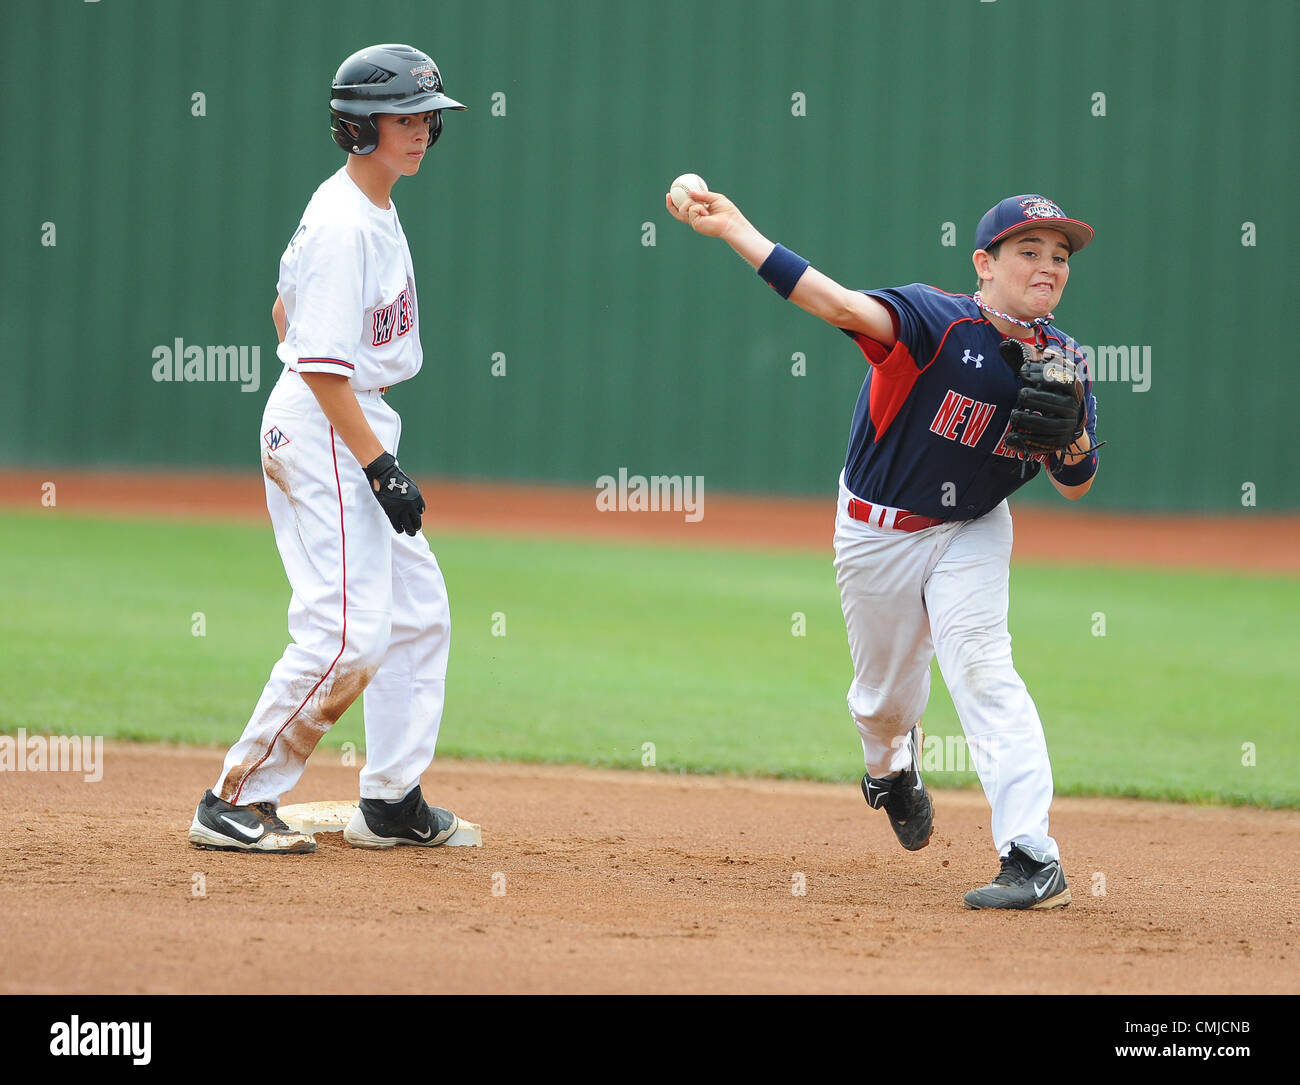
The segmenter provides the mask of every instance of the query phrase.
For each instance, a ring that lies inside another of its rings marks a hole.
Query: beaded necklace
[[[992,315],[1000,318],[1020,327],[1034,331],[1036,341],[1041,338],[1045,343],[1046,335],[1042,329],[1054,319],[1054,314],[1050,313],[1045,317],[1026,322],[994,308],[983,301],[981,294],[977,291],[973,296],[973,300],[979,309]]]

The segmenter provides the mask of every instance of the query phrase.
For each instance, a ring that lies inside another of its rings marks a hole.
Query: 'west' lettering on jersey
[[[978,401],[950,389],[941,404],[930,426],[930,431],[950,440],[959,440],[964,446],[975,447],[985,431],[996,409],[996,404]]]
[[[372,346],[379,346],[387,343],[393,338],[394,332],[399,338],[407,333],[414,324],[413,310],[408,290],[404,288],[397,299],[385,307],[375,309],[372,318]]]

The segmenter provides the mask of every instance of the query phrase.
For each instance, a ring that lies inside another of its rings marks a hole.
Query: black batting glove
[[[400,468],[394,456],[386,451],[364,468],[365,474],[370,481],[376,497],[396,532],[413,536],[421,529],[422,515],[426,507],[418,487]]]

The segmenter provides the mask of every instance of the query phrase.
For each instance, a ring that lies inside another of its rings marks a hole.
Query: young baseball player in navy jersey
[[[937,656],[992,811],[992,835],[1002,866],[991,884],[964,894],[968,908],[1053,908],[1070,903],[1070,893],[1047,821],[1054,783],[1038,711],[1012,661],[1007,621],[1012,524],[1006,498],[1046,466],[1054,488],[1073,501],[1088,492],[1097,469],[1095,400],[1084,370],[1079,434],[1059,456],[1021,454],[1007,439],[1023,384],[1018,371],[1003,358],[1004,341],[1016,340],[1082,361],[1072,341],[1051,323],[1075,254],[1091,241],[1094,231],[1039,194],[1009,197],[988,210],[977,227],[973,260],[980,287],[973,295],[952,294],[921,284],[866,291],[850,291],[758,232],[725,195],[694,193],[679,212],[669,195],[667,210],[699,233],[723,239],[784,297],[850,335],[870,363],[852,419],[835,527],[835,564],[854,671],[847,699],[864,751],[862,790],[870,807],[884,809],[901,844],[910,851],[926,847],[932,831],[932,803],[920,775],[919,722],[928,701],[931,659]]]
[[[454,813],[427,805],[418,781],[433,759],[443,707],[451,619],[442,574],[420,528],[425,501],[395,460],[403,425],[383,396],[391,386],[416,375],[423,362],[412,258],[390,193],[399,177],[414,176],[442,130],[442,110],[467,108],[444,95],[440,74],[431,57],[406,45],[381,45],[360,51],[343,62],[334,79],[330,105],[334,141],[349,154],[347,163],[317,188],[282,257],[274,314],[285,370],[269,396],[259,434],[269,513],[293,594],[288,617],[292,642],[275,666],[240,740],[230,749],[216,784],[198,805],[189,833],[192,844],[211,849],[283,853],[313,852],[314,838],[292,830],[276,815],[280,797],[296,784],[317,741],[364,690],[367,759],[360,776],[360,807],[343,834],[354,847],[435,846],[445,842],[459,826]]]

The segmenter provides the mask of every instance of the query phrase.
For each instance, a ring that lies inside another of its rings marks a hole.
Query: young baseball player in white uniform
[[[666,209],[699,233],[724,239],[777,293],[850,335],[869,363],[851,428],[834,535],[835,561],[854,672],[847,699],[864,751],[863,793],[871,807],[885,809],[900,843],[910,851],[926,847],[932,831],[932,804],[921,778],[917,726],[929,698],[931,660],[937,656],[992,811],[991,830],[1002,868],[991,884],[964,894],[968,908],[1055,908],[1071,901],[1056,843],[1047,830],[1053,783],[1040,716],[1012,661],[1007,621],[1012,525],[1006,497],[1046,465],[1056,488],[1069,500],[1084,496],[1097,469],[1095,400],[1085,379],[1070,406],[1060,455],[1028,459],[1007,442],[1015,426],[1045,424],[1039,412],[1028,424],[1011,414],[1024,404],[1017,339],[1082,359],[1069,339],[1050,323],[1069,274],[1069,258],[1091,240],[1093,231],[1039,194],[1010,197],[989,210],[977,227],[973,260],[981,285],[974,295],[955,295],[921,284],[865,292],[848,290],[757,231],[725,195],[695,192],[679,211],[669,193]]]
[[[343,835],[355,847],[434,846],[445,842],[459,825],[454,813],[427,805],[418,782],[434,757],[443,707],[451,620],[442,573],[420,528],[424,504],[418,489],[396,462],[402,421],[383,396],[391,386],[415,376],[423,364],[415,281],[408,244],[390,194],[399,176],[414,176],[442,130],[442,110],[467,108],[444,95],[439,70],[429,56],[406,45],[381,45],[360,51],[344,61],[334,78],[330,106],[334,139],[348,154],[347,164],[317,188],[282,258],[274,314],[284,369],[267,402],[259,436],[268,508],[293,594],[288,614],[292,642],[276,664],[240,740],[228,752],[220,777],[198,806],[188,837],[193,844],[212,849],[283,853],[313,852],[314,838],[291,830],[276,814],[281,796],[296,784],[316,743],[360,694],[364,696],[367,759],[360,776],[360,807]]]

